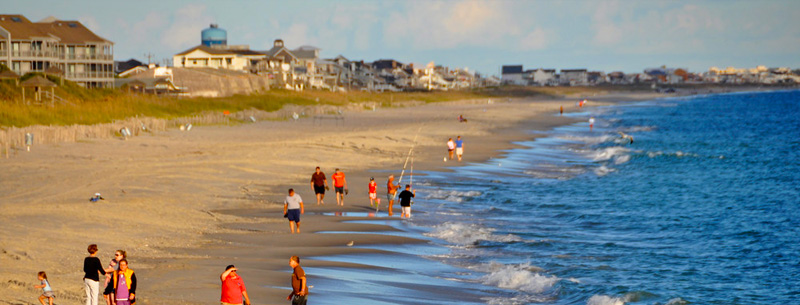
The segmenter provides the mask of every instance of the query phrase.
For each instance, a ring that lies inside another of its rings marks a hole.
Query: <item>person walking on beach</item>
[[[306,305],[307,301],[308,293],[308,287],[307,282],[306,275],[303,269],[300,265],[300,260],[298,256],[292,256],[289,263],[293,270],[291,278],[292,292],[287,296],[287,300],[291,300],[293,305]]]
[[[314,174],[312,174],[310,183],[313,190],[316,196],[317,204],[318,205],[324,204],[323,198],[324,200],[325,191],[328,187],[327,180],[325,174],[321,170],[319,166],[316,169]]]
[[[339,170],[339,168],[336,168],[335,173],[331,176],[334,181],[335,192],[336,192],[337,205],[344,206],[344,196],[348,191],[346,179],[344,173]]]
[[[411,218],[411,198],[415,197],[415,191],[411,192],[411,186],[407,184],[404,190],[399,194],[401,209],[402,209],[401,218],[406,217]]]
[[[448,143],[447,141],[448,153],[448,159],[446,160],[452,160],[453,158],[454,151],[456,147],[455,148],[455,143],[452,138],[449,138]]]
[[[300,234],[300,214],[304,214],[304,208],[302,198],[298,194],[297,195],[291,187],[288,191],[288,195],[285,199],[284,210],[284,215],[288,218],[290,225],[291,233],[295,234],[295,226],[297,227],[296,232]]]
[[[593,126],[595,122],[595,121],[594,117],[590,117],[589,122],[590,127],[590,131],[594,130],[593,129]]]
[[[39,271],[38,274],[38,278],[40,282],[40,285],[34,285],[34,288],[42,288],[42,293],[38,298],[42,305],[47,305],[45,300],[49,300],[49,305],[53,305],[55,295],[50,285],[46,275],[45,271]]]
[[[126,251],[122,250],[116,250],[114,256],[111,261],[108,268],[105,269],[106,273],[105,288],[103,294],[106,301],[107,305],[114,305],[114,290],[113,284],[110,283],[114,272],[119,270],[119,266],[118,262],[123,259],[127,259]]]
[[[460,134],[455,141],[456,147],[456,153],[459,163],[462,159],[463,151],[463,139],[462,141]]]
[[[220,275],[221,285],[221,296],[220,305],[238,305],[243,304],[244,299],[244,305],[250,305],[250,302],[243,279],[237,274],[237,268],[233,265],[229,265],[224,272]]]
[[[377,195],[377,184],[374,180],[374,177],[371,177],[368,186],[369,194],[370,206],[371,206],[375,207],[374,202],[378,200]],[[379,205],[379,200],[378,203]]]
[[[100,261],[96,256],[98,249],[97,244],[90,244],[87,249],[90,255],[84,259],[84,264],[83,269],[85,274],[83,279],[84,281],[84,287],[86,295],[86,305],[98,305],[99,287],[99,275],[105,275],[106,273]]]
[[[135,297],[135,293],[137,285],[137,281],[136,276],[133,270],[128,268],[128,263],[127,259],[121,259],[118,264],[119,266],[119,270],[114,272],[114,279],[113,283],[114,287],[114,297],[116,301],[116,305],[130,305],[136,302]]]
[[[389,175],[388,181],[387,184],[387,189],[388,211],[388,215],[391,216],[393,215],[393,204],[394,202],[397,189],[399,189],[400,185],[398,184],[394,184],[394,175]]]

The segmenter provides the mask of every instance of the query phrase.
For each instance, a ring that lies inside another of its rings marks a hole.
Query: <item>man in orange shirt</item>
[[[335,173],[331,176],[334,181],[335,192],[336,192],[337,205],[344,206],[344,195],[348,192],[347,183],[345,178],[345,174],[338,169],[340,168],[336,168]]]

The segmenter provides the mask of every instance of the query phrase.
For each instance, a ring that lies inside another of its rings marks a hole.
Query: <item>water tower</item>
[[[210,27],[206,29],[201,32],[201,41],[202,45],[208,46],[212,46],[219,45],[223,46],[227,45],[227,33],[224,29],[218,28],[218,24],[210,24]]]

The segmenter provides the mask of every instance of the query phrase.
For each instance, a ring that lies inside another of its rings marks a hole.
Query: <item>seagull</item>
[[[351,241],[345,245],[349,246],[347,247],[352,247],[354,245],[354,241]]]
[[[626,134],[622,132],[618,132],[620,135],[622,139],[628,139],[630,140],[629,144],[631,144],[635,141],[634,140],[633,136]]]

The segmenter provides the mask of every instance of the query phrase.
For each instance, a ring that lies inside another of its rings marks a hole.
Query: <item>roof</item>
[[[508,66],[504,65],[503,67],[502,65],[502,74],[518,74],[523,72],[523,66],[521,65],[512,65]]]
[[[266,55],[265,52],[260,52],[252,50],[246,49],[228,49],[212,47],[207,46],[202,44],[191,48],[185,51],[175,54],[177,56],[186,55],[194,51],[199,50],[209,54],[216,55],[240,55],[249,56],[254,55],[261,56]]]
[[[0,73],[0,79],[14,79],[19,78],[19,75],[18,75],[14,72],[10,70],[5,70],[1,72]]]
[[[49,66],[45,71],[46,74],[61,75],[64,73],[62,70],[55,66]]]
[[[10,32],[13,40],[29,40],[35,38],[49,38],[58,40],[62,43],[67,44],[104,43],[111,43],[111,42],[95,34],[78,21],[64,21],[49,17],[40,22],[32,22],[21,15],[0,15],[0,26]]]
[[[134,67],[141,66],[143,65],[143,63],[135,59],[132,58],[126,61],[116,61],[114,62],[115,72],[120,73],[129,70]]]
[[[562,74],[563,73],[576,72],[587,72],[587,69],[561,69]]]
[[[33,77],[20,83],[20,86],[25,87],[54,87],[58,86],[54,83],[39,75],[37,75]]]
[[[316,59],[318,54],[317,50],[313,49],[297,49],[291,51],[297,58],[302,59]]]
[[[77,21],[63,21],[59,20],[49,23],[37,23],[43,30],[59,38],[61,43],[68,44],[104,43],[111,43],[111,42],[95,34],[79,22]]]

